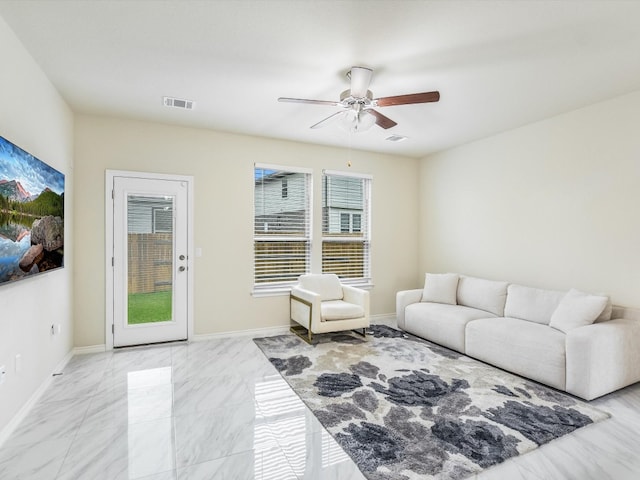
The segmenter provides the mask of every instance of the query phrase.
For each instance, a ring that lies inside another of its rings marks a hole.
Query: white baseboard
[[[246,336],[255,337],[259,337],[279,335],[289,332],[289,325],[284,326],[268,327],[264,328],[234,331],[210,334],[206,334],[194,335],[192,341],[202,341],[218,339],[230,337]]]
[[[253,329],[224,332],[208,334],[199,334],[193,335],[192,341],[202,341],[218,339],[230,337],[246,336],[257,337],[271,336],[284,334],[289,332],[290,325],[282,325],[284,326],[269,327]],[[78,355],[84,354],[101,353],[107,351],[105,344],[80,347],[73,348],[73,354]],[[383,323],[394,322],[396,319],[396,313],[389,313],[385,314],[378,314],[370,316],[372,323]]]
[[[371,315],[370,317],[371,323],[380,323],[395,322],[396,320],[396,314],[394,313],[389,313],[385,314],[381,314]]]
[[[106,347],[105,343],[100,345],[96,345],[80,347],[75,347],[73,350],[73,354],[76,355],[88,354],[97,353],[102,353],[106,351]]]
[[[28,414],[52,382],[54,374],[62,371],[74,354],[74,350],[70,350],[65,356],[55,367],[44,380],[22,407],[4,428],[0,432],[0,448],[2,446]]]
[[[244,336],[259,337],[279,335],[288,333],[290,328],[289,324],[284,326],[270,327],[235,331],[207,334],[194,335],[192,341],[202,341],[232,337]],[[396,321],[396,313],[390,313],[388,314],[383,314],[371,315],[370,318],[372,323],[387,323]]]
[[[269,327],[263,328],[224,332],[219,333],[194,335],[192,341],[202,341],[241,336],[259,337],[270,336],[285,334],[289,332],[290,325],[285,326]],[[383,314],[371,315],[370,318],[372,323],[387,323],[396,321],[396,313],[390,313],[388,314]]]

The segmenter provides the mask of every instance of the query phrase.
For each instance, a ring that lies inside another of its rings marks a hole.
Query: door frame
[[[187,273],[188,277],[187,300],[187,342],[193,338],[194,326],[194,234],[194,176],[189,176],[118,170],[105,170],[105,288],[105,350],[114,350],[114,340],[113,327],[115,319],[114,298],[114,268],[113,264],[114,248],[114,209],[113,186],[115,177],[124,177],[157,180],[173,180],[187,183],[187,208],[188,212],[187,223]]]

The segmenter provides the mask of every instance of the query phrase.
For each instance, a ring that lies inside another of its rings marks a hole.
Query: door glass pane
[[[127,200],[128,294],[128,325],[168,321],[172,321],[173,279],[174,266],[173,262],[174,254],[173,250],[174,200],[174,196],[148,196],[128,195]]]

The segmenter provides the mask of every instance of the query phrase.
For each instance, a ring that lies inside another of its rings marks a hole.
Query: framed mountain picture
[[[0,285],[59,268],[64,267],[64,200],[65,178],[63,174],[4,138],[0,136]]]

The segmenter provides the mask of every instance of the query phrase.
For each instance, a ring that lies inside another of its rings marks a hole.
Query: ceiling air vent
[[[384,139],[393,142],[400,142],[406,140],[408,137],[403,136],[399,135],[392,135]]]
[[[195,102],[191,100],[182,99],[170,97],[163,97],[164,105],[168,107],[181,108],[181,109],[192,110],[194,107]]]

